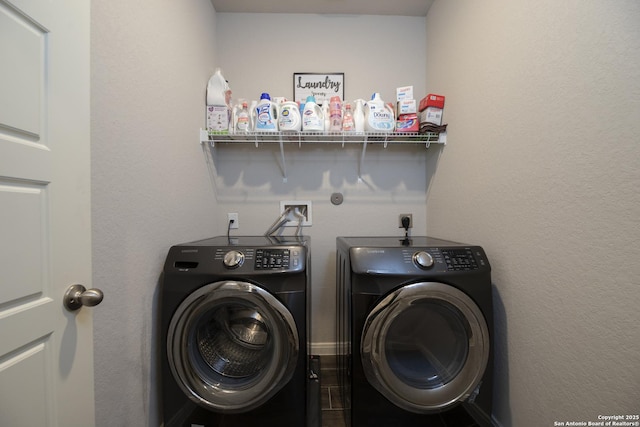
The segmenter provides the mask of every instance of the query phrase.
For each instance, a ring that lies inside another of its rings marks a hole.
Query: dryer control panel
[[[489,264],[482,248],[475,246],[463,246],[459,247],[435,247],[377,248],[351,248],[351,259],[353,271],[358,273],[379,274],[409,274],[421,271],[425,273],[432,272],[437,273],[478,270],[488,268]]]

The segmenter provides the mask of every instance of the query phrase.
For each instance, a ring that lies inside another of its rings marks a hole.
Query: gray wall
[[[215,14],[208,0],[182,2],[162,1],[93,0],[92,5],[92,157],[93,285],[104,290],[105,300],[94,312],[96,416],[98,426],[158,426],[157,386],[155,347],[157,304],[156,286],[169,245],[213,234],[215,221],[214,201],[202,152],[197,143],[198,129],[203,118],[204,88],[214,68],[215,46]]]
[[[446,95],[445,118],[449,125],[449,143],[442,154],[427,203],[428,233],[484,245],[492,264],[496,293],[496,370],[495,417],[505,426],[553,426],[555,421],[598,421],[598,415],[637,414],[640,400],[640,206],[640,144],[640,4],[636,1],[571,1],[567,2],[435,1],[427,18],[428,58],[439,58],[427,64],[428,87]]]
[[[308,200],[312,201],[313,225],[302,230],[312,238],[312,351],[316,354],[335,354],[335,237],[342,235],[402,235],[398,225],[399,213],[413,213],[415,225],[412,232],[416,235],[425,233],[426,189],[432,172],[427,165],[429,157],[439,152],[438,148],[427,150],[422,146],[389,147],[371,146],[367,150],[360,181],[358,175],[359,148],[337,145],[287,145],[285,150],[287,178],[285,183],[278,164],[279,152],[265,148],[226,146],[217,147],[214,182],[219,233],[226,232],[226,212],[239,212],[239,235],[263,234],[279,215],[280,200]],[[345,72],[345,99],[349,101],[359,98],[369,99],[373,92],[379,92],[386,102],[395,102],[396,87],[413,85],[417,97],[425,94],[426,62],[424,56],[413,54],[426,50],[426,31],[424,17],[342,15],[218,13],[216,27],[217,63],[230,83],[234,99],[259,99],[261,92],[293,99],[293,73],[298,72]],[[333,206],[329,197],[334,191],[344,193],[344,204]],[[409,34],[400,48],[394,35]],[[401,57],[403,61],[387,61],[388,56]],[[291,234],[296,228],[290,228],[284,234]]]
[[[381,52],[393,54],[394,39],[388,34],[405,31],[416,35],[407,48],[412,53],[426,50],[424,18],[392,17],[324,17],[320,15],[216,14],[207,0],[184,2],[135,2],[94,0],[92,4],[92,152],[93,258],[94,286],[103,289],[107,298],[95,312],[96,423],[100,426],[158,425],[157,328],[157,284],[167,250],[173,244],[226,233],[226,212],[239,212],[240,235],[263,234],[279,214],[279,200],[310,200],[313,204],[313,226],[305,230],[313,241],[313,351],[324,354],[334,353],[335,243],[336,235],[374,234],[399,235],[398,214],[408,212],[414,213],[414,234],[424,234],[429,155],[438,150],[412,146],[368,149],[360,181],[357,175],[360,150],[339,145],[287,147],[288,182],[284,182],[275,154],[270,148],[218,147],[215,158],[215,174],[210,175],[198,138],[198,129],[204,126],[204,98],[207,79],[220,66],[237,98],[257,99],[263,90],[273,95],[291,97],[293,71],[346,72],[346,99],[368,98],[373,91],[380,91],[384,99],[393,101],[396,87],[413,84],[417,93],[424,93],[425,57],[409,54],[405,71],[399,72],[395,63],[381,62]],[[286,56],[274,43],[266,51],[256,44],[256,35],[268,30],[269,40],[287,40]],[[374,40],[360,44],[357,37],[384,25],[388,27]],[[303,28],[311,36],[314,30],[326,32],[327,49],[317,49],[323,38],[300,35]],[[346,201],[337,208],[330,203],[330,194],[336,191],[343,192]],[[300,54],[311,42],[315,49],[309,56]]]

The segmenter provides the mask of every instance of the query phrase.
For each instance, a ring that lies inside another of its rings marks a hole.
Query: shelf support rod
[[[362,172],[367,146],[368,139],[368,135],[366,133],[364,136],[363,142],[363,146],[361,156],[359,161],[358,170],[358,181],[362,183]]]
[[[284,151],[284,146],[282,134],[281,132],[279,135],[279,143],[281,158],[281,166],[283,177],[283,183],[286,183],[288,178],[287,177],[286,167]]]

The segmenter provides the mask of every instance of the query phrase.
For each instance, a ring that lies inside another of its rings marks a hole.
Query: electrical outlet
[[[238,229],[239,227],[239,218],[238,213],[228,213],[227,215],[228,219],[227,223],[230,229]],[[228,223],[232,221],[234,222],[229,225],[230,224]]]
[[[287,208],[298,208],[298,211],[304,216],[304,220],[302,222],[302,226],[312,226],[312,201],[280,201],[280,214],[283,214]],[[292,212],[288,214],[287,218],[289,221],[283,226],[293,226],[297,227],[299,223],[299,218]]]
[[[410,213],[406,214],[400,214],[399,217],[399,227],[397,228],[404,228],[402,221],[404,217],[408,217],[409,219],[409,224],[408,228],[412,228],[413,225],[412,214]]]

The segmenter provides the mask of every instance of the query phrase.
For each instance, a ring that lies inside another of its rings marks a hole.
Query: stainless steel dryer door
[[[189,295],[176,310],[169,325],[167,341],[167,356],[174,378],[185,394],[193,401],[206,408],[222,413],[236,413],[249,411],[264,403],[289,382],[293,375],[298,358],[299,340],[294,319],[285,306],[269,292],[251,283],[230,281],[223,281],[206,285]]]
[[[449,285],[433,282],[423,282],[404,286],[389,294],[370,312],[363,330],[361,344],[361,357],[367,379],[386,398],[399,407],[412,412],[425,413],[442,410],[468,398],[479,384],[488,362],[490,341],[487,324],[479,308],[466,294]]]

